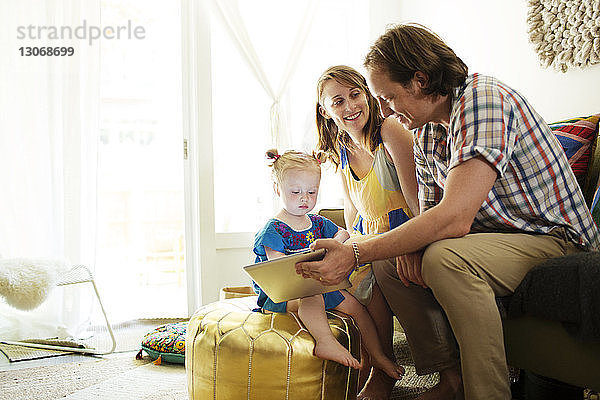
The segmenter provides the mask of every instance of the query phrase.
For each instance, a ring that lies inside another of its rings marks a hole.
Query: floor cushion
[[[184,364],[185,358],[185,340],[188,321],[170,323],[159,326],[145,335],[142,341],[142,348],[152,359],[172,363]]]

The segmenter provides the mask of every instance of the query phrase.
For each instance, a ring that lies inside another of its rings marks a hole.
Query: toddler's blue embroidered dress
[[[309,229],[299,232],[294,230],[282,221],[275,219],[270,219],[262,230],[255,235],[255,241],[253,250],[256,255],[256,263],[268,260],[266,254],[264,247],[268,247],[274,250],[288,255],[307,248],[314,240],[322,238],[331,238],[338,232],[339,227],[330,220],[324,217],[312,214],[307,214],[313,224]],[[257,303],[260,308],[274,312],[286,312],[286,302],[277,303],[273,302],[255,282],[253,282],[254,291],[259,295]],[[323,294],[326,309],[334,308],[342,302],[344,298],[342,294],[338,291]]]

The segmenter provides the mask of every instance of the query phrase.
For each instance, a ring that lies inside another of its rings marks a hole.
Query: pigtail
[[[273,148],[274,149],[270,149],[265,152],[266,159],[270,162],[269,166],[272,167],[273,167],[274,163],[282,156],[279,154],[277,149]]]
[[[312,152],[312,156],[318,161],[319,165],[320,165],[328,161],[328,155],[325,151],[321,150],[316,150]]]
[[[305,152],[290,150],[284,152],[284,154],[280,155],[277,149],[268,149],[265,153],[268,165],[272,170],[272,176],[275,182],[281,182],[286,170],[295,168],[304,169],[311,169],[321,175],[321,162],[324,162],[324,157],[315,155],[315,153],[311,154]]]

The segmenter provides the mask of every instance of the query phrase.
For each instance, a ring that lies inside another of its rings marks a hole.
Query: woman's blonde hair
[[[332,119],[327,119],[321,115],[320,109],[323,105],[323,100],[322,96],[325,83],[330,80],[334,80],[344,86],[351,88],[359,88],[366,96],[370,114],[367,122],[363,130],[364,145],[374,153],[379,143],[379,129],[384,119],[381,113],[379,103],[375,97],[370,93],[365,77],[353,68],[343,65],[337,65],[329,68],[322,74],[317,83],[316,123],[319,137],[318,142],[317,149],[325,153],[330,161],[334,164],[337,169],[341,161],[340,150],[341,146],[347,146],[351,145],[352,140],[346,131],[340,130]]]
[[[280,155],[276,149],[270,149],[266,151],[266,156],[270,163],[269,165],[272,169],[273,180],[277,183],[281,183],[284,178],[286,172],[292,169],[308,170],[317,173],[321,177],[321,153],[313,154],[308,154],[304,152],[289,150]]]

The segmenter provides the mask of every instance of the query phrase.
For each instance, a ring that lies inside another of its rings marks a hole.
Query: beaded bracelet
[[[354,269],[357,270],[358,270],[359,265],[360,253],[358,248],[358,244],[356,242],[352,242],[352,248],[354,253],[355,259],[355,265]]]

